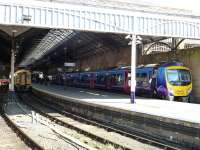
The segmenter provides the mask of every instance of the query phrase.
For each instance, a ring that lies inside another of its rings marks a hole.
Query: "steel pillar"
[[[133,34],[132,36],[131,53],[131,103],[135,103],[135,95],[136,79],[136,35]]]
[[[15,61],[15,39],[13,38],[15,38],[14,34],[16,33],[14,31],[12,37],[12,41],[11,56],[11,67],[10,65],[11,69],[10,75],[11,77],[11,82],[9,87],[9,91],[14,92],[14,69],[15,65],[14,67]]]
[[[177,39],[176,38],[172,38],[171,49],[172,51],[176,51],[177,50],[176,47],[177,43]]]

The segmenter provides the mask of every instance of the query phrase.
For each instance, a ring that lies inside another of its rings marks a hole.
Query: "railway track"
[[[9,115],[8,119],[13,123],[14,122],[16,123],[23,128],[25,129],[19,133],[23,132],[25,136],[32,140],[39,147],[34,147],[34,145],[29,144],[33,144],[26,141],[25,142],[30,145],[31,148],[34,149],[38,150],[42,149],[43,150],[48,149],[55,150],[53,149],[58,149],[83,150],[93,150],[85,144],[73,139],[72,137],[68,136],[67,136],[53,124],[47,119],[45,117],[39,116],[38,116],[37,120],[35,117],[35,120],[31,114],[34,111],[25,105],[21,104],[18,100],[18,98],[15,98],[13,102],[8,104],[9,105],[15,104],[11,107],[7,107],[7,110]],[[14,111],[9,112],[10,109],[14,109]],[[32,117],[32,124],[30,121]],[[17,115],[14,114],[16,113]],[[26,119],[29,118],[28,120]],[[28,123],[30,124],[25,124]]]
[[[164,143],[161,142],[157,139],[150,139],[145,136],[140,136],[128,133],[121,130],[119,130],[104,124],[98,123],[94,121],[89,120],[71,113],[64,111],[60,108],[55,105],[47,104],[44,100],[34,96],[32,94],[26,95],[28,94],[20,94],[19,96],[22,101],[31,107],[36,110],[43,115],[47,117],[53,121],[59,123],[59,124],[69,128],[73,128],[71,129],[76,130],[80,133],[85,135],[91,138],[95,139],[104,144],[110,144],[116,148],[122,149],[126,149],[128,150],[133,148],[130,146],[125,146],[119,142],[114,142],[111,140],[107,138],[107,139],[90,132],[84,130],[72,124],[67,123],[65,120],[61,119],[63,116],[71,118],[82,123],[86,123],[84,124],[89,125],[95,126],[102,129],[106,130],[107,132],[111,132],[116,133],[119,135],[133,140],[133,139],[145,144],[150,145],[159,149],[165,149],[174,150],[181,149],[178,147],[169,145],[163,142]],[[58,113],[57,117],[48,114],[44,111],[46,108],[51,109]],[[43,110],[40,109],[38,108],[42,106],[43,108]],[[28,104],[27,102],[27,98],[29,102]],[[31,100],[31,105],[30,103]]]
[[[1,94],[0,97],[0,130],[1,128],[0,134],[1,136],[0,149],[22,149],[27,150],[31,149],[40,150],[44,150],[41,146],[37,144],[34,140],[25,134],[18,126],[18,125],[13,122],[8,116],[5,111],[4,106],[7,104],[3,103],[3,98],[4,94]]]

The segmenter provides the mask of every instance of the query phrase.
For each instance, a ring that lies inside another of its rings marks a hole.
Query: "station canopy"
[[[17,61],[19,65],[24,66],[33,64],[41,60],[46,61],[70,53],[68,57],[72,57],[75,59],[101,52],[104,52],[109,49],[113,50],[118,48],[128,46],[129,41],[125,39],[125,35],[133,33],[139,35],[143,44],[161,40],[171,37],[193,38],[197,40],[200,36],[199,15],[194,13],[190,10],[156,6],[146,2],[127,0],[105,0],[107,1],[97,0],[88,1],[82,0],[73,1],[71,0],[53,0],[49,2],[45,0],[37,1],[30,0],[22,1],[12,0],[4,1],[0,0],[1,16],[0,23],[2,27],[6,26],[10,26],[14,29],[15,27],[22,28],[17,31],[27,29],[21,34],[16,36],[17,46]],[[2,36],[1,38],[9,44],[10,41]],[[30,17],[30,21],[26,21],[26,17]],[[64,10],[64,5],[68,6]],[[63,19],[68,17],[68,21]],[[46,4],[45,6],[40,4]]]

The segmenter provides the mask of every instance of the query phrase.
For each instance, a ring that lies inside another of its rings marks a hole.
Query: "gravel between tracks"
[[[52,130],[51,128],[47,127],[47,125],[54,127],[54,125],[49,122],[44,121],[45,124],[39,123],[40,122],[34,123],[32,123],[32,118],[30,117],[32,113],[30,108],[27,107],[27,106],[20,104],[15,103],[17,102],[11,102],[13,103],[8,103],[5,107],[6,114],[8,115],[11,120],[15,122],[18,126],[22,130],[30,137],[34,140],[40,145],[46,149],[54,150],[73,150],[82,149],[82,148],[73,143],[73,144],[65,139],[59,134]],[[38,114],[38,119],[42,120],[46,119],[39,115]]]
[[[159,149],[159,148],[146,144],[143,143],[125,136],[119,134],[114,132],[109,132],[102,128],[84,123],[78,121],[68,117],[64,116],[53,110],[49,108],[43,106],[38,103],[32,102],[31,102],[35,107],[52,116],[69,124],[82,129],[83,130],[96,135],[105,139],[108,139],[113,142],[118,144],[123,145],[130,148],[131,149],[151,150],[155,150]],[[83,138],[85,138],[86,137],[78,136],[77,135],[72,133],[71,136],[75,136],[74,137],[79,139],[83,142],[89,142]],[[27,94],[23,95],[23,99],[30,99],[30,95],[25,95]],[[103,149],[108,149],[108,147],[104,147],[92,145],[93,146],[100,149],[105,148]],[[33,100],[37,97],[31,96],[31,99]],[[109,147],[109,149],[112,149],[114,147]]]
[[[0,143],[0,150],[23,150],[21,149],[26,150],[30,150],[30,148],[24,144],[24,142],[18,137],[17,136],[15,132],[14,134],[14,132],[6,123],[4,119],[0,116],[0,136],[1,134]]]
[[[21,149],[25,150],[29,150],[32,149],[28,147],[17,135],[7,124],[3,117],[1,115],[0,117],[0,150],[23,150]],[[6,95],[2,93],[0,95],[0,102],[2,105],[3,101],[3,97]]]

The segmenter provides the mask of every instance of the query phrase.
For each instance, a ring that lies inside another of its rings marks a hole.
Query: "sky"
[[[192,10],[196,12],[200,12],[200,8],[199,10],[200,4],[200,0],[144,0],[142,1],[147,2],[155,4],[159,6],[165,6],[169,7],[180,8]]]
[[[179,8],[191,10],[194,12],[196,12],[200,13],[200,0],[112,0],[110,1],[115,1],[128,2],[133,3],[137,2],[139,3],[143,3],[143,2],[147,4],[153,4],[153,5],[166,7]],[[8,1],[14,1],[12,0],[5,0]],[[4,0],[0,0],[1,1],[6,1]],[[20,1],[24,1],[22,0],[17,0]],[[91,0],[91,1],[95,1],[96,0]],[[30,0],[28,1],[32,1],[34,0]],[[103,0],[101,1],[105,1],[107,0]],[[49,1],[51,0],[46,0]],[[65,0],[60,0],[63,1]],[[43,1],[45,0],[41,0]],[[97,0],[98,1],[100,0]]]

